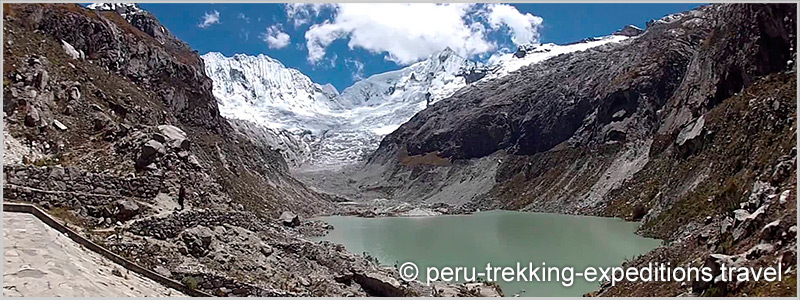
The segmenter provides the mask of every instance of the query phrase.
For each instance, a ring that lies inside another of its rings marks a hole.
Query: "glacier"
[[[500,52],[492,55],[486,63],[476,63],[460,56],[448,48],[432,55],[426,59],[398,70],[377,74],[356,82],[339,93],[331,84],[317,84],[299,70],[287,67],[277,60],[262,54],[255,56],[240,54],[227,57],[215,51],[202,55],[207,75],[213,80],[213,93],[218,101],[220,112],[224,117],[233,120],[233,124],[240,132],[280,150],[292,168],[307,170],[332,169],[359,162],[375,150],[383,137],[396,129],[426,107],[450,96],[460,89],[476,82],[502,77],[523,67],[560,55],[583,50],[611,43],[619,43],[631,37],[620,35],[612,35],[565,45],[547,44],[520,45],[516,52]]]

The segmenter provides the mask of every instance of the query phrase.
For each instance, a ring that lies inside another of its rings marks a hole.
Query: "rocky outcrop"
[[[150,13],[129,15],[130,23],[116,12],[106,11],[92,11],[81,8],[74,4],[64,4],[55,9],[51,6],[29,5],[13,7],[14,13],[8,15],[12,18],[25,18],[25,26],[31,29],[36,29],[61,42],[73,58],[75,52],[112,72],[127,78],[144,88],[156,91],[163,104],[184,123],[212,128],[221,127],[219,112],[211,92],[211,81],[204,75],[202,61],[190,48],[169,34],[162,34],[162,25]]]
[[[651,22],[646,31],[624,41],[555,57],[503,77],[470,86],[416,114],[410,121],[386,137],[363,170],[368,176],[352,176],[365,191],[378,193],[380,198],[402,198],[408,193],[421,193],[414,201],[432,203],[445,198],[468,199],[460,209],[502,209],[610,216],[643,222],[639,233],[668,240],[671,244],[630,264],[668,260],[697,266],[710,253],[743,256],[747,267],[795,255],[782,245],[796,245],[796,237],[776,242],[771,232],[772,242],[759,241],[760,229],[776,219],[791,222],[785,228],[791,228],[797,205],[788,200],[778,209],[774,203],[785,190],[794,190],[796,111],[795,39],[796,35],[795,6],[779,4],[713,4]],[[598,295],[681,295],[680,285],[629,284],[601,289]],[[725,295],[753,293],[756,286],[726,286]],[[703,288],[694,295],[717,293],[718,289]],[[776,285],[769,288],[778,295],[785,286]],[[485,183],[479,191],[467,188]]]
[[[644,30],[640,28],[633,25],[626,25],[626,26],[619,30],[613,33],[615,35],[620,35],[630,37],[638,36],[644,32]]]
[[[464,159],[482,157],[501,149],[517,154],[528,155],[549,150],[565,141],[576,147],[607,143],[610,130],[621,132],[630,140],[646,138],[657,131],[672,130],[689,122],[721,99],[726,98],[752,82],[751,78],[783,70],[791,57],[794,23],[792,9],[766,5],[728,5],[703,7],[674,21],[651,26],[641,37],[612,46],[600,47],[579,53],[557,57],[522,70],[518,74],[464,89],[448,99],[421,112],[383,140],[374,158],[382,157],[405,147],[410,155],[436,152],[445,157]],[[623,127],[615,126],[614,115],[630,121]],[[686,90],[692,85],[707,86],[696,91]],[[680,119],[687,109],[694,113],[687,119]],[[763,26],[754,26],[751,20],[763,20]],[[691,107],[690,103],[701,102],[706,106]],[[742,71],[737,76],[728,68]]]

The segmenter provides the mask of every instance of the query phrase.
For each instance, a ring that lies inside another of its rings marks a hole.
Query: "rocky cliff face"
[[[383,141],[385,150],[397,144],[407,148],[409,156],[435,152],[444,157],[457,159],[482,157],[501,149],[524,155],[546,151],[565,141],[577,147],[645,138],[658,130],[673,131],[752,82],[753,78],[785,69],[791,57],[792,39],[788,30],[794,25],[785,9],[769,7],[745,7],[713,6],[696,10],[670,22],[663,22],[650,27],[644,35],[621,43],[593,48],[587,51],[558,57],[524,69],[516,74],[464,90],[438,105],[423,111]],[[721,20],[726,13],[738,18]],[[750,22],[761,18],[762,23]]]
[[[205,74],[203,62],[197,54],[175,38],[152,15],[133,6],[94,6],[95,11],[75,4],[4,4],[4,164],[3,193],[5,201],[28,202],[41,206],[83,234],[123,256],[196,289],[220,296],[374,295],[361,279],[398,277],[359,255],[348,254],[340,245],[310,242],[301,232],[319,228],[318,223],[306,221],[288,226],[276,218],[284,211],[292,211],[304,217],[332,211],[331,197],[312,191],[289,175],[287,164],[277,151],[250,141],[220,116],[210,80]],[[411,284],[396,285],[390,292],[411,295],[434,293],[429,289]]]
[[[506,209],[613,216],[643,221],[642,233],[665,239],[671,244],[631,264],[669,257],[681,263],[701,266],[710,254],[749,257],[741,265],[753,265],[776,260],[794,261],[796,239],[795,200],[796,140],[795,5],[711,5],[651,22],[644,33],[624,41],[556,57],[521,69],[504,77],[478,82],[420,112],[385,139],[362,171],[366,174],[360,182],[363,189],[384,193],[382,197],[427,202],[450,202],[474,209]],[[793,295],[792,282],[763,288],[750,285],[718,287],[698,286],[693,289],[637,284],[602,289],[601,295],[753,294],[770,292]],[[758,235],[763,226],[779,219],[785,239],[763,238]],[[775,250],[771,255],[747,255],[758,245]]]

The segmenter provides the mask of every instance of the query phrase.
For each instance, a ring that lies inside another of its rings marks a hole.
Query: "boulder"
[[[59,121],[55,119],[54,119],[52,123],[53,123],[53,126],[57,128],[57,129],[61,131],[65,131],[68,129],[66,125],[65,125]]]
[[[93,129],[96,131],[100,131],[105,129],[110,126],[113,122],[110,117],[109,117],[105,114],[101,112],[98,112],[93,115]]]
[[[155,267],[154,267],[153,271],[163,276],[168,278],[172,277],[172,274],[170,270],[163,266],[159,265]]]
[[[179,128],[175,126],[171,125],[159,125],[158,127],[159,131],[165,138],[168,145],[172,148],[179,149],[188,150],[190,145],[189,141],[185,132]]]
[[[41,121],[41,119],[39,111],[36,107],[30,105],[25,116],[24,123],[25,125],[30,127],[34,127],[39,125]]]
[[[786,190],[782,192],[779,197],[779,204],[785,204],[790,196],[791,190]]]
[[[373,272],[362,274],[357,273],[353,275],[353,280],[361,286],[370,296],[389,297],[401,297],[406,296],[405,290],[397,279],[387,276],[381,273]]]
[[[765,210],[765,206],[760,206],[756,211],[751,214],[747,210],[741,209],[734,211],[735,218],[735,222],[733,232],[733,237],[736,242],[741,238],[748,235],[751,231],[754,222],[758,220]]]
[[[181,233],[181,238],[185,245],[188,251],[188,253],[195,257],[201,257],[207,255],[211,248],[211,243],[213,239],[213,230],[201,225],[196,227],[188,229]]]
[[[299,216],[293,213],[293,212],[286,211],[281,214],[280,219],[283,225],[291,227],[295,227],[300,225],[301,223]]]
[[[721,221],[720,226],[720,233],[723,234],[728,232],[733,226],[734,221],[732,218],[728,217],[727,217]]]
[[[157,155],[162,155],[166,153],[166,150],[163,144],[162,144],[157,141],[153,140],[149,140],[149,141],[145,143],[142,147],[141,152],[141,156],[144,157],[151,157]]]
[[[761,231],[760,236],[761,239],[767,241],[771,241],[776,239],[780,237],[781,229],[780,223],[781,224],[780,220],[776,220],[764,226]]]
[[[704,130],[705,121],[703,116],[698,118],[698,119],[691,123],[686,125],[679,133],[675,142],[679,151],[687,155],[695,152],[701,148],[703,136],[705,131]]]
[[[272,247],[267,244],[262,242],[260,245],[260,252],[266,256],[270,256],[274,251]]]
[[[136,202],[132,200],[119,200],[117,203],[117,212],[116,219],[122,221],[126,221],[131,219],[139,213],[140,209]]]
[[[49,80],[49,75],[47,71],[45,70],[40,70],[36,77],[36,85],[40,90],[44,89],[47,85]]]
[[[63,40],[62,41],[62,47],[66,53],[69,57],[76,60],[81,58],[81,53],[75,49],[72,45],[67,42]]]
[[[166,154],[166,149],[163,144],[155,140],[149,140],[142,146],[140,154],[136,161],[136,165],[137,169],[151,169],[156,167],[153,164],[159,156]]]
[[[692,282],[692,293],[699,295],[706,290],[712,287],[716,288],[723,292],[727,290],[727,282],[720,280],[721,270],[721,266],[724,265],[728,268],[737,266],[740,258],[739,256],[733,256],[722,254],[710,254],[706,259],[702,268],[710,268],[712,274],[714,279],[711,281],[706,281],[698,280]]]
[[[78,83],[75,83],[77,84],[69,88],[68,93],[69,100],[75,101],[73,100],[79,100],[81,96],[81,94]]]

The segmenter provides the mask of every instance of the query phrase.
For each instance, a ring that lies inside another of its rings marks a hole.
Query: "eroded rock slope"
[[[621,42],[561,56],[521,69],[505,77],[475,84],[425,109],[384,139],[363,170],[364,177],[355,176],[361,188],[389,198],[420,202],[452,202],[466,209],[503,209],[611,216],[644,222],[640,232],[667,240],[667,245],[632,264],[669,258],[674,264],[703,265],[712,254],[746,257],[738,263],[749,266],[781,261],[795,263],[796,231],[796,101],[796,17],[794,4],[715,4],[650,22],[644,33]],[[795,278],[781,283],[720,286],[693,286],[640,284],[603,288],[601,295],[777,295],[796,295]],[[795,266],[786,276],[797,278]],[[755,246],[771,250],[758,252]],[[778,236],[761,234],[775,231]]]

